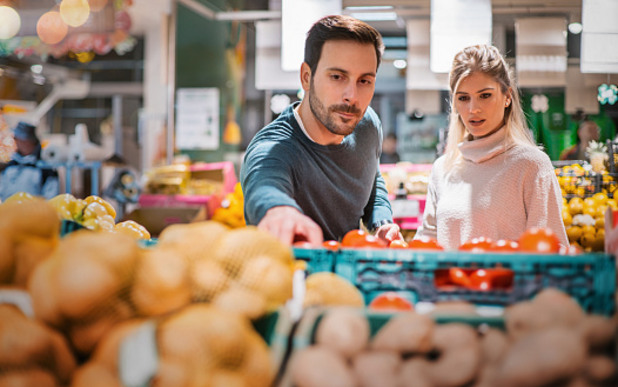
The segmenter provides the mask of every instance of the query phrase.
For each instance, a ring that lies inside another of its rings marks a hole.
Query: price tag
[[[393,218],[407,218],[418,217],[420,214],[420,205],[418,200],[412,199],[398,199],[392,201],[391,206],[393,214]]]
[[[145,387],[149,386],[152,379],[156,374],[158,366],[158,354],[156,342],[156,324],[152,321],[148,321],[142,325],[130,335],[124,339],[120,346],[119,355],[119,372],[122,385],[128,387]]]
[[[15,289],[2,289],[0,292],[0,304],[11,304],[17,306],[26,317],[33,318],[34,314],[30,295],[27,291]]]

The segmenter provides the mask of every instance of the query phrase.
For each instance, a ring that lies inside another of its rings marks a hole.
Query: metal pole
[[[123,97],[120,95],[114,95],[112,98],[112,115],[113,119],[114,139],[114,150],[116,155],[123,156],[123,128],[122,124],[123,110]]]
[[[166,161],[168,164],[172,164],[174,153],[174,136],[175,126],[174,122],[175,116],[175,94],[176,78],[175,74],[176,68],[176,49],[177,9],[178,5],[177,0],[173,0],[171,4],[171,10],[168,25],[168,54],[167,77],[168,96],[167,111],[166,155]]]

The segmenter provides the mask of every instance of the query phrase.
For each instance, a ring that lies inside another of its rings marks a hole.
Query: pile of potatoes
[[[248,320],[234,313],[223,311],[208,304],[194,304],[156,320],[156,334],[152,335],[153,345],[156,349],[156,368],[151,369],[152,375],[145,375],[149,385],[159,387],[193,386],[210,387],[230,387],[234,386],[263,387],[271,385],[275,371],[270,359],[267,345],[255,331]],[[121,378],[121,368],[131,370],[141,359],[122,357],[122,343],[141,328],[146,321],[142,319],[132,319],[117,325],[99,344],[89,361],[75,372],[71,387],[122,387]],[[123,359],[129,363],[122,364]]]
[[[468,387],[613,386],[617,385],[616,366],[610,354],[615,350],[616,322],[609,318],[597,315],[587,315],[571,297],[555,289],[546,289],[533,300],[508,307],[505,312],[506,330],[486,327],[477,328],[465,323],[436,324],[431,316],[414,312],[395,313],[387,323],[372,336],[369,322],[361,308],[328,308],[316,328],[314,344],[293,352],[287,367],[285,385],[296,387],[374,387],[383,386],[406,387]]]

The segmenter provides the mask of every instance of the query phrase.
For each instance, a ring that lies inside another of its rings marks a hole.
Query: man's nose
[[[352,105],[356,103],[357,101],[358,95],[358,91],[356,83],[352,82],[351,82],[346,85],[346,86],[343,93],[343,98],[345,102]]]

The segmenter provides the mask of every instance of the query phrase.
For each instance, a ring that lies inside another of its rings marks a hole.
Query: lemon
[[[584,209],[583,201],[580,197],[575,197],[570,200],[568,204],[568,208],[571,215],[575,215],[580,214],[582,213]]]
[[[563,209],[562,212],[562,219],[565,226],[566,227],[571,225],[572,223],[572,217],[570,213],[565,209]]]
[[[598,217],[595,222],[595,226],[597,229],[597,235],[598,233],[598,232],[603,231],[604,233],[605,218],[603,217]]]
[[[584,207],[594,207],[596,206],[596,202],[592,197],[588,197],[583,200],[584,204]]]
[[[582,234],[592,234],[594,237],[596,233],[596,230],[594,226],[590,225],[583,225],[585,226],[581,226]]]
[[[596,239],[597,239],[594,233],[588,232],[586,232],[582,234],[582,235],[579,241],[583,248],[592,248],[595,243]]]
[[[566,232],[570,243],[577,242],[580,238],[582,234],[582,230],[581,227],[577,226],[569,226],[571,227],[567,227]]]
[[[605,205],[608,199],[607,195],[604,193],[600,192],[593,194],[593,199],[597,205],[598,206]]]

